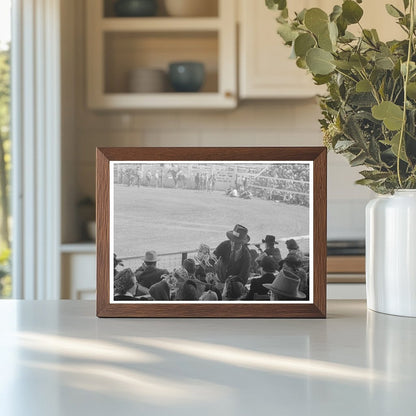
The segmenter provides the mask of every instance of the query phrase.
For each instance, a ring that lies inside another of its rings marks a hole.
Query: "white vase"
[[[367,305],[369,309],[379,312],[396,315],[416,317],[416,190],[397,190],[393,196],[380,196],[367,204],[366,211],[366,275]]]

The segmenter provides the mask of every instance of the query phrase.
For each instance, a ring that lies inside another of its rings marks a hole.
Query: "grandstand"
[[[114,176],[114,183],[132,186],[148,186],[170,188],[176,188],[225,191],[231,189],[236,189],[237,193],[250,192],[250,197],[254,197],[296,205],[309,206],[309,165],[298,163],[281,163],[271,164],[247,163],[157,163],[142,164],[138,163],[132,164],[120,163],[115,165]]]

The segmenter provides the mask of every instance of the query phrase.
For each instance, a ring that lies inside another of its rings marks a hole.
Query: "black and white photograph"
[[[267,162],[187,161],[110,161],[110,303],[155,302],[250,302],[313,303],[312,205],[312,161]]]

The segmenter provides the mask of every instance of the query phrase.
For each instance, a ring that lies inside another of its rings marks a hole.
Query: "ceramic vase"
[[[366,277],[367,305],[369,309],[388,314],[412,317],[416,317],[416,190],[398,190],[392,195],[379,197],[369,202],[366,208]]]

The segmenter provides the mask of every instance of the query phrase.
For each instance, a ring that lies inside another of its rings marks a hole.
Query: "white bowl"
[[[167,75],[165,71],[160,69],[144,68],[137,68],[129,72],[128,85],[128,91],[132,93],[159,93],[167,91]]]
[[[168,15],[175,17],[190,17],[205,16],[209,17],[218,15],[218,0],[165,0],[165,7]]]

